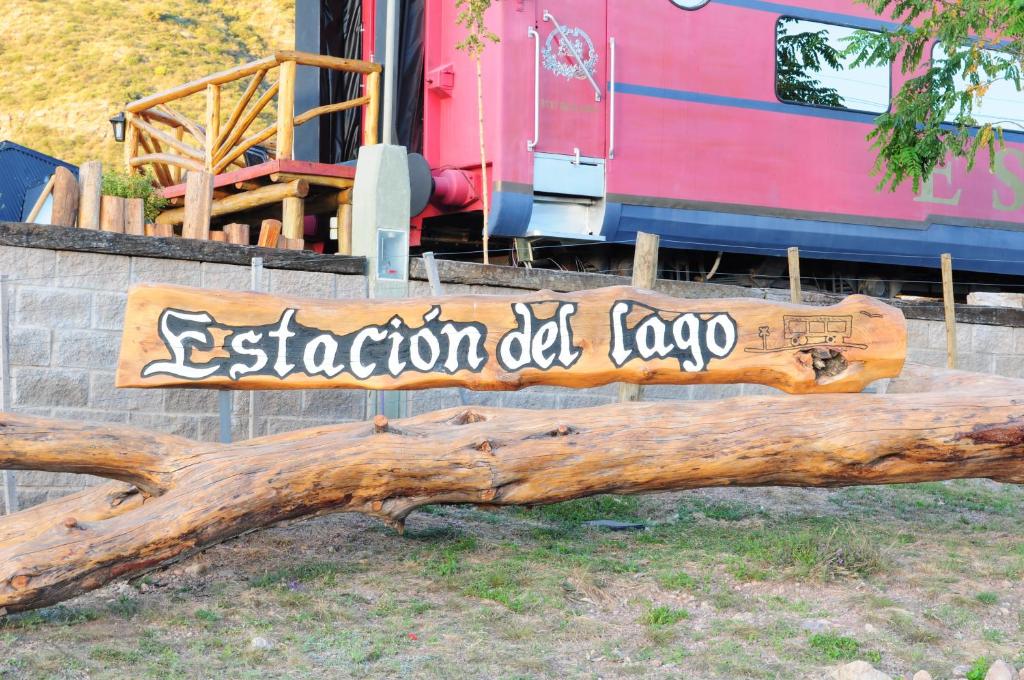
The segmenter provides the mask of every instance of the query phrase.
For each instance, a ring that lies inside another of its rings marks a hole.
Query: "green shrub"
[[[830,633],[821,633],[810,636],[809,645],[822,656],[831,661],[845,661],[855,659],[860,651],[860,643],[855,639]]]
[[[690,617],[688,610],[674,608],[662,605],[651,608],[645,616],[645,623],[652,626],[670,626]]]
[[[153,182],[152,174],[130,174],[112,171],[104,172],[102,180],[102,191],[104,195],[126,198],[142,198],[145,206],[145,218],[148,223],[152,223],[169,202],[159,192]]]

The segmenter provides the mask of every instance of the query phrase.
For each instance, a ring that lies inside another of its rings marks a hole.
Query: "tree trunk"
[[[0,609],[13,612],[52,604],[104,585],[114,578],[137,574],[255,528],[306,515],[351,511],[376,516],[400,531],[409,512],[424,505],[467,503],[498,505],[546,504],[601,493],[627,494],[717,486],[835,486],[915,482],[977,477],[1024,483],[1024,381],[946,371],[930,372],[909,369],[907,383],[918,392],[880,395],[854,394],[740,398],[708,402],[617,404],[585,409],[547,411],[460,407],[389,423],[385,420],[317,428],[230,444],[207,444],[120,427],[89,426],[26,416],[0,415],[0,468],[75,471],[121,480],[0,518]]]
[[[481,164],[481,196],[483,204],[483,225],[482,229],[483,263],[489,265],[489,202],[490,198],[486,158],[483,85],[481,54],[476,51],[474,58],[476,73],[478,108],[478,130],[480,146]]]

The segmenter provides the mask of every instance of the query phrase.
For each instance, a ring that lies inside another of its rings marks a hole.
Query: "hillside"
[[[173,0],[169,2],[101,0],[5,0],[0,35],[0,139],[8,139],[78,164],[93,157],[120,166],[122,149],[113,141],[108,118],[130,100],[257,57],[274,49],[293,46],[294,0]]]

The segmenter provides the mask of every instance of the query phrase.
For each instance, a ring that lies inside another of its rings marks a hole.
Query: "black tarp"
[[[321,54],[354,59],[362,59],[362,0],[321,0]],[[361,109],[351,109],[346,111],[332,113],[320,117],[320,161],[327,163],[341,163],[355,158],[361,141]],[[320,69],[320,90],[321,104],[340,102],[360,97],[361,75],[353,73],[344,73],[328,69]]]
[[[407,0],[401,3],[400,30],[397,59],[400,69],[397,82],[397,105],[395,109],[395,139],[398,144],[406,147],[409,152],[422,153],[423,141],[423,89],[424,67],[424,10],[425,0]]]
[[[398,57],[399,72],[396,86],[395,127],[395,141],[412,152],[422,152],[423,140],[424,16],[425,0],[405,0],[400,3]],[[362,2],[358,0],[321,0],[321,53],[339,57],[357,59],[362,58]],[[320,162],[337,163],[354,159],[361,143],[361,114],[359,110],[350,110],[321,117],[320,140]],[[321,105],[360,97],[360,76],[322,69],[320,87]],[[384,22],[384,6],[382,0],[379,5],[378,20]],[[377,60],[383,59],[384,45],[377,45]]]

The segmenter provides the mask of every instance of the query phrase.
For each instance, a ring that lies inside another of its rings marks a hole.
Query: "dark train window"
[[[983,65],[979,71],[980,82],[988,85],[980,104],[974,101],[971,114],[979,126],[988,123],[997,124],[1009,131],[1024,132],[1024,92],[1020,91],[1013,80],[1005,78],[1001,70],[994,68],[990,74]],[[1014,61],[1012,55],[993,50],[983,50],[985,58],[995,64],[1007,59]],[[943,43],[936,42],[932,51],[932,63],[939,63],[948,58]],[[959,91],[964,91],[969,85],[960,75],[953,77],[954,88]],[[955,107],[946,122],[954,122],[958,111]]]
[[[842,55],[849,37],[859,29],[789,17],[780,17],[776,29],[776,94],[780,100],[789,103],[875,113],[888,111],[890,96],[890,70],[888,66],[851,66],[853,58]]]

